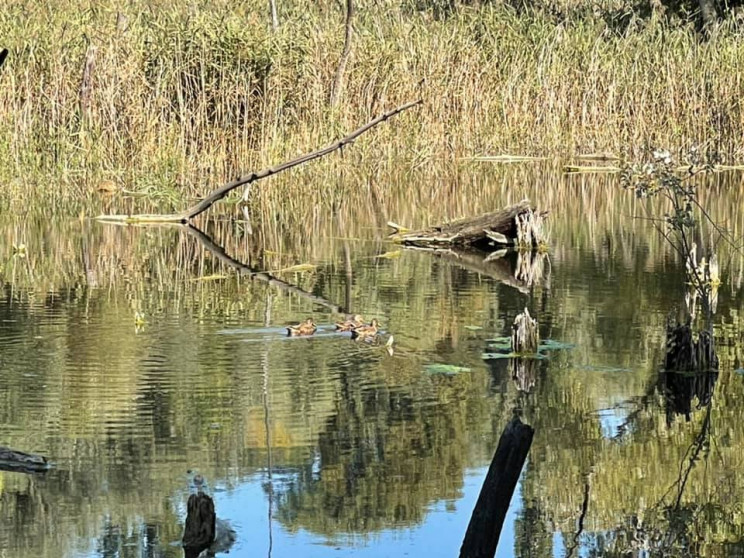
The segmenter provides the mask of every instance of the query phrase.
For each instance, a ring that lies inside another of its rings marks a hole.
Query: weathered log
[[[519,354],[534,354],[538,352],[539,340],[539,334],[537,321],[531,317],[527,308],[525,308],[523,313],[516,316],[514,323],[512,327],[511,344],[512,352]]]
[[[49,469],[50,465],[45,457],[40,455],[27,453],[10,449],[5,447],[0,447],[0,470],[14,471],[19,472],[43,472]]]
[[[532,442],[534,430],[531,426],[523,424],[516,415],[506,427],[502,434],[497,448],[485,479],[464,538],[460,551],[460,558],[493,558],[497,547],[504,520],[515,488]]]
[[[497,211],[474,217],[462,219],[421,230],[392,235],[394,241],[407,245],[426,247],[445,245],[459,247],[470,247],[493,251],[517,242],[518,234],[517,220],[519,216],[529,214],[532,210],[529,200],[523,200],[518,203]]]

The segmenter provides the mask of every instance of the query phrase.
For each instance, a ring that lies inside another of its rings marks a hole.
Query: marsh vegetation
[[[677,161],[696,146],[698,167],[742,163],[744,43],[738,14],[721,11],[722,21],[702,29],[694,4],[670,3],[500,2],[356,0],[349,32],[347,2],[117,3],[20,0],[0,11],[0,36],[9,50],[0,79],[0,445],[46,455],[52,467],[42,475],[0,471],[0,551],[13,556],[179,556],[186,510],[188,471],[196,469],[212,482],[216,515],[231,522],[238,537],[230,554],[288,556],[416,554],[453,556],[460,547],[478,491],[503,429],[516,411],[535,433],[503,527],[498,556],[735,555],[744,549],[742,458],[744,431],[741,319],[744,310],[741,172],[689,172],[684,183],[707,218],[694,219],[663,196],[637,195],[622,186],[650,147],[666,146]],[[549,215],[539,231],[549,239],[547,252],[431,253],[390,242],[388,222],[420,230],[516,204],[525,198]],[[688,375],[664,370],[669,310],[685,307],[690,260],[657,232],[675,219],[706,258],[715,250],[718,266],[716,319],[704,312],[717,358],[716,374]],[[340,152],[237,191],[189,226],[105,227],[89,218],[95,214],[176,213],[219,185],[326,145],[388,110],[421,97],[423,104],[370,131]],[[525,307],[536,321],[539,359],[491,357]],[[356,342],[334,328],[349,313],[377,319],[382,342]],[[313,335],[286,336],[286,328],[311,318]],[[581,156],[613,154],[608,173]],[[344,56],[343,85],[333,86]]]

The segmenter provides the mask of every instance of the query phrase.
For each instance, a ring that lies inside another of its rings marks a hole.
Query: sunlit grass
[[[479,154],[561,155],[604,150],[631,157],[650,144],[682,149],[703,143],[732,162],[741,155],[740,130],[744,121],[741,103],[744,46],[732,24],[704,43],[689,25],[670,26],[654,19],[636,19],[621,27],[588,10],[558,23],[547,11],[518,14],[507,6],[490,4],[475,8],[462,7],[448,17],[436,19],[431,11],[419,12],[394,2],[358,2],[355,40],[340,108],[331,110],[327,99],[342,43],[343,15],[334,4],[295,1],[281,12],[281,31],[272,35],[263,3],[236,6],[225,1],[194,6],[133,2],[124,9],[112,2],[78,3],[57,0],[44,4],[16,1],[0,14],[0,35],[11,53],[0,75],[0,197],[24,204],[45,200],[48,204],[95,199],[98,185],[105,179],[166,209],[239,175],[314,149],[388,109],[420,96],[425,105],[372,132],[343,153],[292,172],[288,179],[260,185],[275,190],[274,202],[290,211],[322,197],[347,195],[350,183],[361,189],[374,180],[392,189],[405,188],[411,176],[424,176],[418,188],[435,188],[434,177],[454,176],[459,158]],[[89,47],[96,49],[89,109],[81,105],[80,84]]]

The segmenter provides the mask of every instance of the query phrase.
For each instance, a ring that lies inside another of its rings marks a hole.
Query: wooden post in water
[[[196,557],[211,546],[215,540],[216,525],[216,515],[213,501],[210,496],[199,490],[197,494],[193,494],[189,497],[187,505],[187,514],[182,541],[186,558]]]
[[[534,430],[531,426],[523,424],[516,415],[508,424],[504,430],[485,479],[464,538],[459,554],[460,558],[493,558],[497,547],[504,520],[515,488],[532,442]]]

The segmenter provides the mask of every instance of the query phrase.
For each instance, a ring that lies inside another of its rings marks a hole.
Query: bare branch
[[[360,136],[375,126],[406,110],[423,103],[420,99],[402,105],[379,116],[338,141],[316,151],[303,155],[296,159],[243,176],[213,191],[199,202],[190,208],[178,214],[146,215],[102,215],[97,217],[98,220],[114,222],[135,224],[150,223],[186,223],[209,208],[216,202],[226,197],[228,193],[237,188],[292,168],[321,157],[352,143]]]

